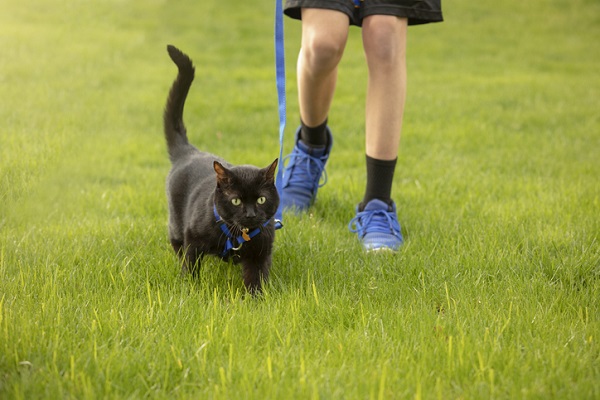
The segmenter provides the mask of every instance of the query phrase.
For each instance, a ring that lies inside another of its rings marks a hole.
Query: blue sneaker
[[[325,166],[330,154],[333,140],[329,128],[327,128],[328,143],[326,147],[318,149],[310,148],[300,140],[300,128],[297,129],[296,136],[296,144],[291,154],[284,158],[284,163],[289,160],[284,170],[283,175],[282,193],[281,200],[283,210],[295,209],[295,211],[303,211],[309,208],[316,198],[317,190],[325,184],[327,180],[327,176],[325,170]]]
[[[396,251],[403,243],[403,238],[401,232],[401,228],[397,218],[396,207],[394,203],[390,205],[378,199],[373,199],[366,204],[363,211],[356,210],[356,217],[351,220],[349,224],[349,228],[351,232],[358,233],[359,239],[367,251],[388,250]]]

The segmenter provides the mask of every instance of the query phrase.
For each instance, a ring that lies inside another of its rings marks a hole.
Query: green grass
[[[366,70],[358,28],[352,30],[330,119],[337,140],[328,169],[329,178],[309,216],[287,216],[277,237],[272,276],[263,299],[246,297],[238,267],[209,259],[197,281],[179,277],[179,265],[167,242],[164,180],[169,167],[161,130],[162,107],[176,72],[164,49],[171,42],[191,55],[198,71],[185,113],[192,142],[235,163],[269,164],[278,153],[272,34],[272,2],[217,2],[8,0],[0,12],[0,314],[0,398],[324,398],[473,398],[596,399],[600,397],[600,115],[597,110],[600,93],[600,3],[589,0],[445,2],[445,23],[409,29],[409,93],[394,193],[407,243],[399,254],[366,255],[346,228],[364,188],[363,115]],[[297,112],[294,65],[300,37],[300,24],[286,19],[289,121],[285,151],[290,151]]]

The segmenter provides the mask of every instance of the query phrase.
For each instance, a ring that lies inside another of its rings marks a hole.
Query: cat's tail
[[[185,125],[183,121],[183,113],[185,102],[187,96],[194,77],[195,69],[190,58],[173,45],[168,45],[167,48],[170,57],[178,68],[178,74],[170,90],[164,112],[164,130],[168,148],[169,156],[172,162],[174,161],[189,148]]]

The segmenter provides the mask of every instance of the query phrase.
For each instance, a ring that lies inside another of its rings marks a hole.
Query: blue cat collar
[[[274,221],[275,225],[274,225],[276,230],[283,228],[284,225],[283,224],[281,220],[276,218],[275,220],[274,218]]]
[[[249,241],[256,236],[261,232],[261,227],[256,228],[250,232],[244,232],[240,235],[236,237],[227,226],[226,224],[220,216],[217,211],[216,206],[213,206],[213,210],[216,222],[227,238],[224,249],[221,253],[221,257],[225,257],[230,251],[235,251],[240,250],[242,246],[245,242]],[[263,227],[267,226],[271,220],[267,220],[262,226]],[[236,245],[233,245],[235,241]]]

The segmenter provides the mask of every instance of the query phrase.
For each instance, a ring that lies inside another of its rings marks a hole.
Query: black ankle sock
[[[325,147],[327,144],[327,140],[328,140],[326,132],[327,122],[327,118],[323,123],[315,127],[309,127],[301,121],[301,125],[300,138],[305,144],[311,147]]]
[[[367,178],[365,194],[363,200],[358,207],[362,210],[367,203],[373,199],[378,199],[391,205],[392,201],[391,196],[391,192],[393,180],[397,159],[391,160],[380,160],[366,156],[366,160]]]

